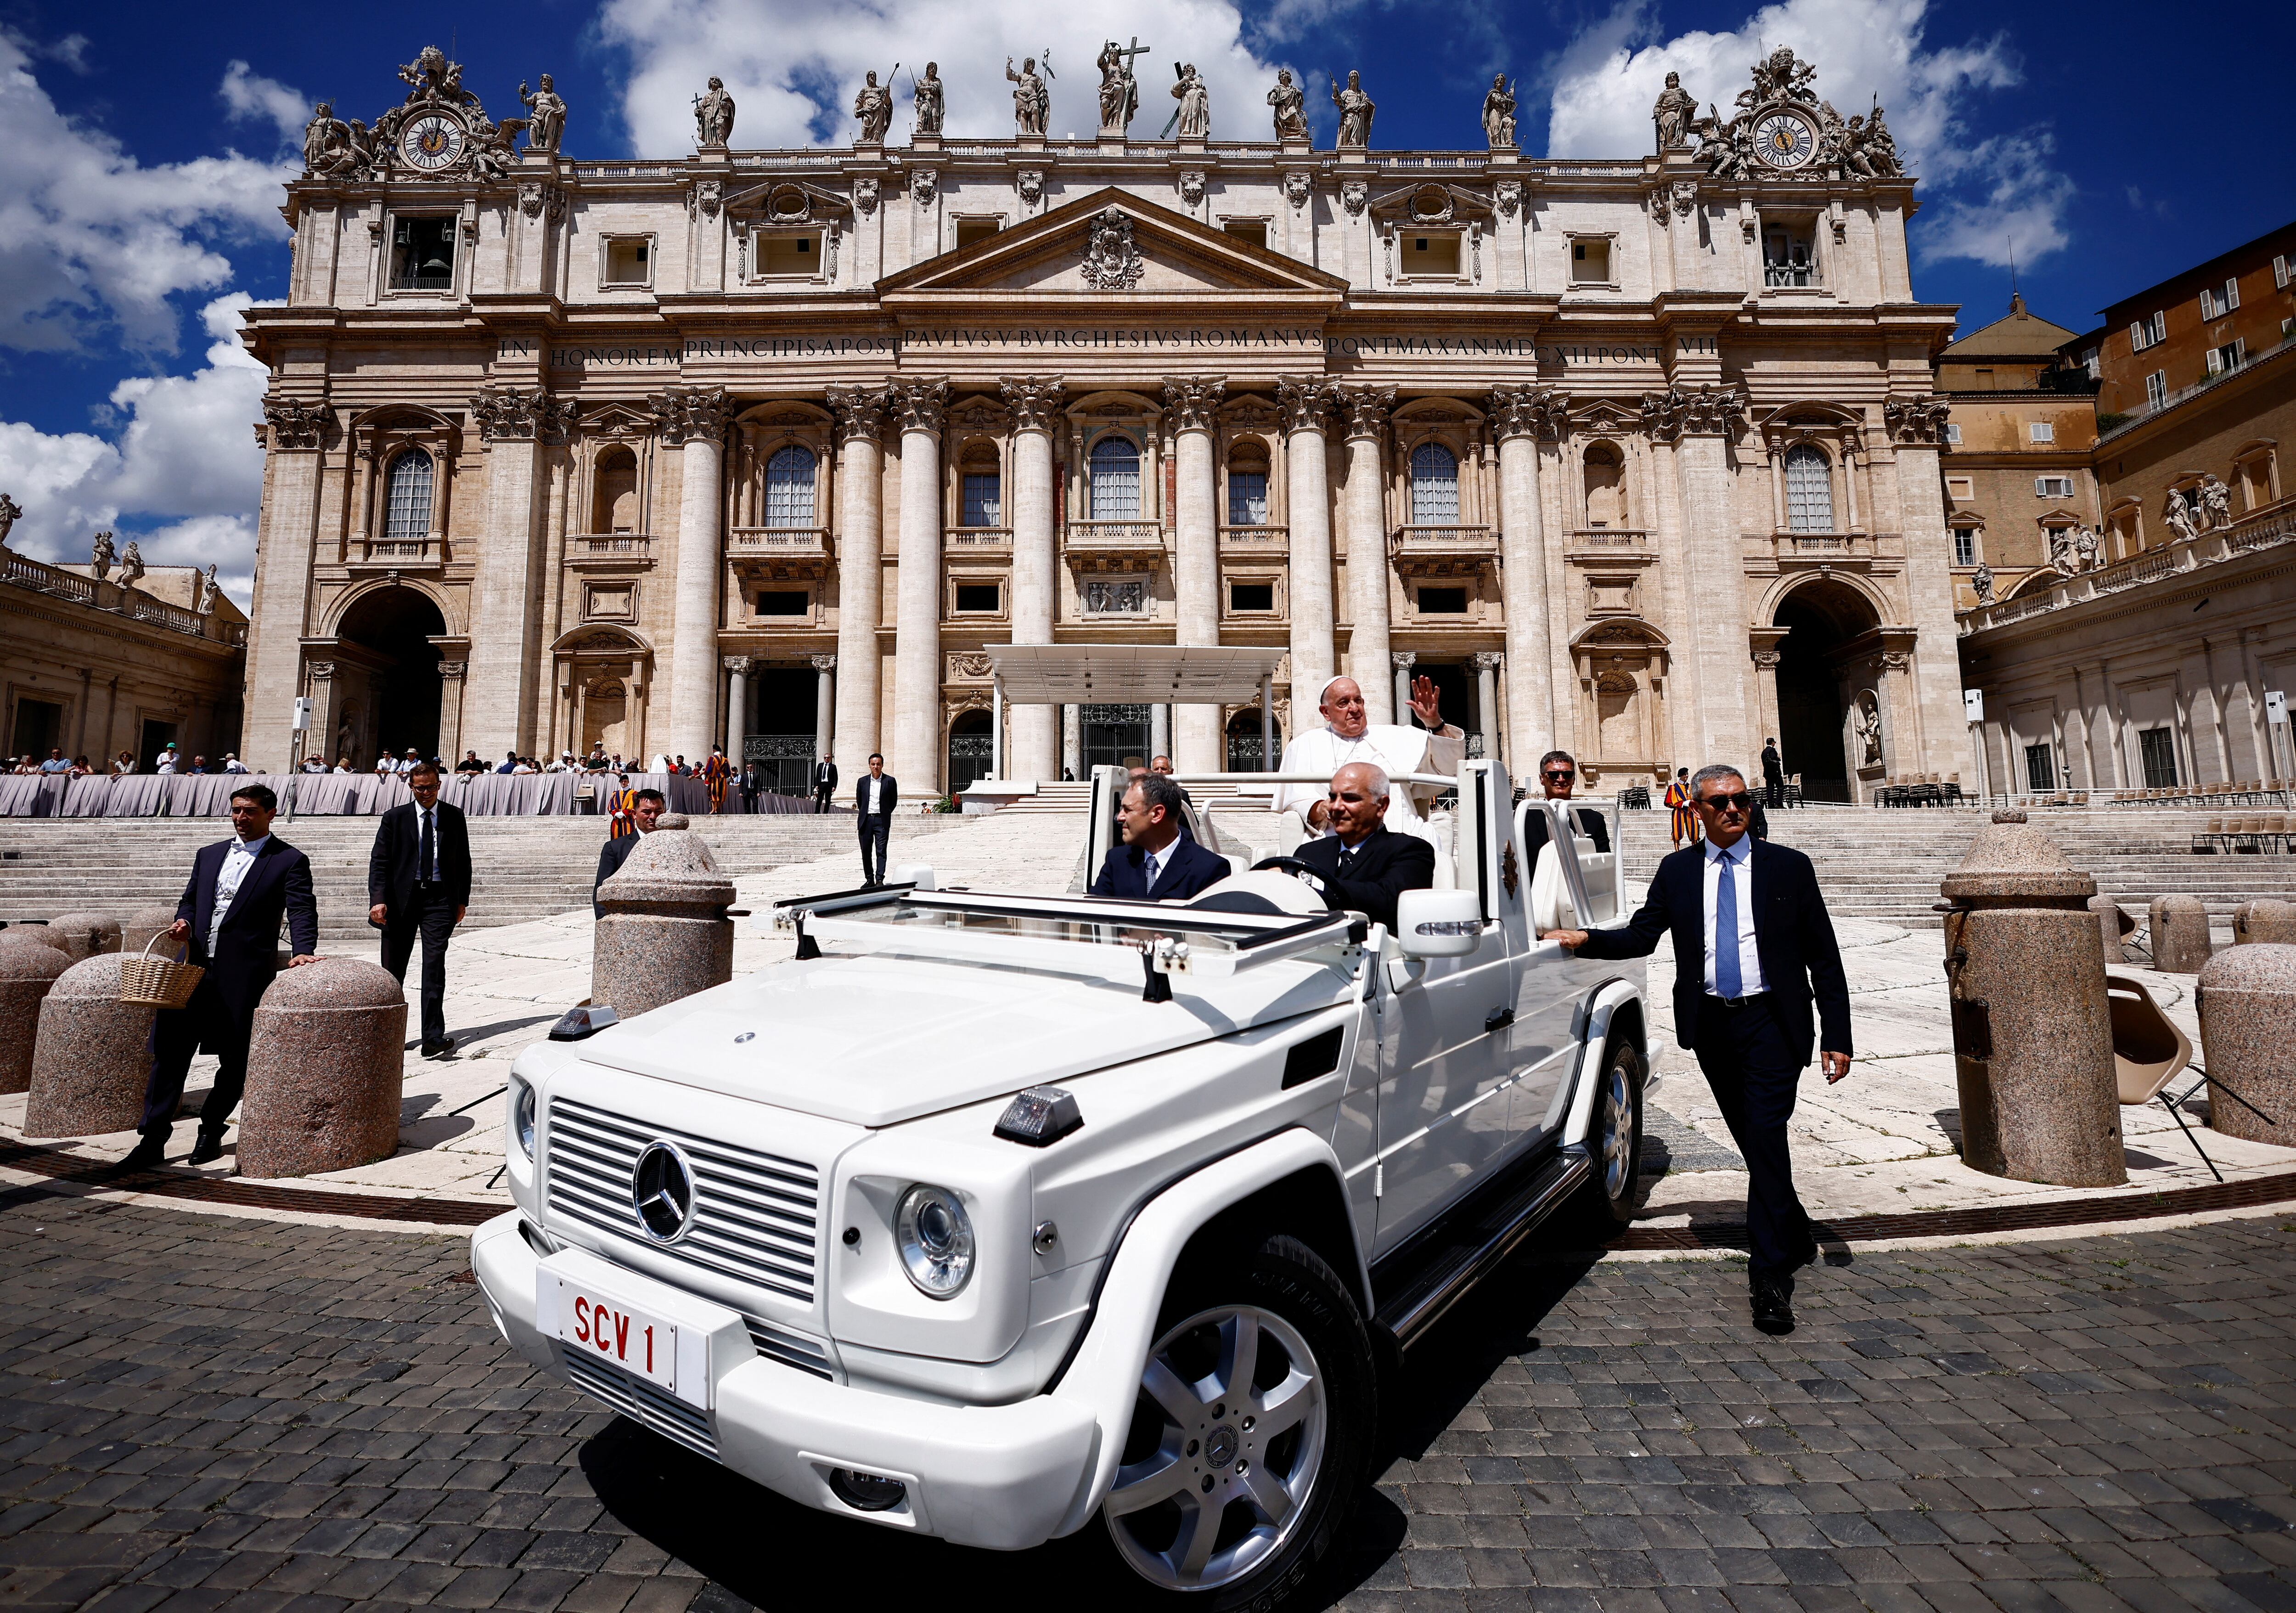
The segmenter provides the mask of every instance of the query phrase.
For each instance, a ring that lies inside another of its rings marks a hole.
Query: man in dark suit
[[[1575,788],[1576,762],[1569,753],[1554,749],[1539,760],[1539,786],[1544,799],[1570,801]],[[1607,820],[1600,809],[1573,806],[1570,814],[1578,832],[1590,839],[1598,855],[1611,850]],[[1544,812],[1529,815],[1524,823],[1524,837],[1529,858],[1529,876],[1536,874],[1539,854],[1548,842],[1548,818]]]
[[[1152,774],[1126,791],[1119,818],[1124,844],[1111,848],[1087,893],[1097,896],[1159,900],[1189,898],[1228,877],[1232,870],[1226,860],[1181,833],[1182,791],[1168,778]]]
[[[839,771],[833,762],[833,755],[825,753],[816,764],[812,776],[813,791],[816,815],[825,814],[830,809],[833,791],[839,780]]]
[[[882,754],[873,753],[868,757],[868,772],[857,781],[856,800],[860,852],[865,885],[883,885],[891,818],[898,802],[897,781],[884,773]]]
[[[1847,1076],[1852,1050],[1848,990],[1832,923],[1809,860],[1797,851],[1751,837],[1747,828],[1756,800],[1735,769],[1709,765],[1693,778],[1693,794],[1707,839],[1671,853],[1660,863],[1644,906],[1623,928],[1546,934],[1587,959],[1646,957],[1670,933],[1677,966],[1673,999],[1678,1042],[1694,1052],[1749,1170],[1750,1282],[1752,1319],[1766,1332],[1792,1330],[1792,1273],[1816,1258],[1816,1239],[1792,1185],[1786,1128],[1795,1104],[1798,1080],[1816,1041],[1829,1083]]]
[[[220,1066],[202,1109],[191,1164],[204,1164],[221,1156],[223,1132],[243,1090],[255,1008],[278,971],[277,945],[283,916],[289,926],[294,967],[316,961],[317,923],[311,868],[306,854],[269,834],[277,800],[267,786],[250,785],[233,794],[229,803],[234,837],[201,849],[168,935],[188,943],[188,961],[207,970],[184,1009],[157,1012],[151,1035],[152,1065],[137,1147],[119,1164],[122,1172],[150,1168],[162,1162],[193,1056],[201,1049],[217,1055]]]
[[[636,791],[632,798],[631,817],[637,832],[608,838],[602,847],[594,880],[594,918],[603,918],[603,907],[597,897],[598,889],[608,877],[618,872],[645,835],[653,832],[667,804],[663,793],[649,788]]]
[[[390,810],[381,817],[368,866],[369,921],[381,931],[381,962],[402,983],[417,937],[423,948],[420,1011],[422,1056],[446,1057],[455,1046],[445,1028],[446,952],[452,932],[466,914],[472,881],[472,863],[466,818],[459,807],[439,802],[441,778],[435,763],[421,761],[406,777],[413,800]]]
[[[1393,932],[1397,925],[1397,898],[1403,891],[1432,888],[1435,871],[1434,847],[1418,835],[1392,832],[1383,826],[1391,788],[1385,771],[1367,763],[1349,763],[1333,774],[1325,802],[1330,835],[1304,842],[1294,855],[1316,873],[1329,909],[1358,911]]]
[[[1770,809],[1779,809],[1784,805],[1784,777],[1782,757],[1774,737],[1766,739],[1760,756],[1760,764],[1764,778],[1766,803]]]

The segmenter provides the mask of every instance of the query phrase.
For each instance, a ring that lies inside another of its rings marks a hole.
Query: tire
[[[1214,1270],[1180,1273],[1168,1291],[1114,1482],[1101,1511],[1101,1526],[1117,1556],[1164,1601],[1211,1610],[1271,1608],[1302,1585],[1328,1549],[1370,1472],[1378,1387],[1368,1329],[1349,1287],[1304,1243],[1280,1234]],[[1238,1370],[1244,1347],[1252,1354],[1249,1375]]]
[[[1606,1049],[1589,1123],[1587,1147],[1593,1173],[1583,1196],[1591,1208],[1615,1226],[1630,1222],[1639,1187],[1639,1156],[1643,1129],[1644,1070],[1642,1058],[1631,1041],[1622,1036],[1613,1040]]]

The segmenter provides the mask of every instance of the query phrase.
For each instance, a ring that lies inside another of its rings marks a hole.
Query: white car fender
[[[1639,1002],[1642,994],[1630,982],[1614,979],[1597,990],[1591,1005],[1570,1102],[1559,1140],[1564,1148],[1586,1143],[1611,1021],[1617,1009],[1623,1004]]]
[[[1101,1290],[1093,1323],[1054,1397],[1079,1402],[1092,1412],[1100,1431],[1093,1467],[1054,1534],[1064,1537],[1087,1524],[1113,1481],[1139,1391],[1140,1377],[1171,1275],[1187,1240],[1211,1217],[1263,1188],[1312,1166],[1329,1169],[1336,1185],[1345,1181],[1336,1155],[1325,1139],[1295,1127],[1224,1157],[1179,1180],[1144,1205],[1125,1232]]]

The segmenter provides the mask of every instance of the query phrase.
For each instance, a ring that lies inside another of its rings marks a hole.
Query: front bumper
[[[707,1407],[672,1400],[651,1387],[586,1362],[579,1372],[569,1371],[551,1321],[538,1318],[537,1280],[546,1263],[521,1230],[521,1213],[512,1211],[485,1223],[472,1234],[472,1270],[499,1330],[521,1356],[690,1445],[708,1450],[721,1464],[793,1501],[824,1510],[988,1549],[1023,1550],[1052,1538],[1094,1477],[1101,1431],[1093,1411],[1078,1401],[1043,1395],[1002,1407],[949,1406],[828,1383],[757,1354],[735,1313],[580,1250],[566,1249],[546,1259],[552,1270],[594,1275],[628,1299],[708,1339]],[[894,1510],[871,1512],[850,1507],[831,1489],[828,1475],[839,1468],[898,1479],[906,1486],[906,1499]],[[602,1371],[609,1374],[606,1394],[590,1385]]]

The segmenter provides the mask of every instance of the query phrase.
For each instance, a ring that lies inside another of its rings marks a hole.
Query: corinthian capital
[[[1382,437],[1395,399],[1395,388],[1390,387],[1334,385],[1332,389],[1332,400],[1344,416],[1345,434],[1349,439]]]
[[[1050,432],[1055,430],[1058,415],[1064,398],[1064,385],[1056,379],[1046,377],[1007,377],[999,382],[999,391],[1010,412],[1014,431],[1035,431]]]
[[[888,388],[888,404],[898,426],[902,432],[917,431],[939,433],[943,428],[951,386],[947,377],[894,381]]]
[[[1323,378],[1316,376],[1279,377],[1276,383],[1276,398],[1283,430],[1287,434],[1303,431],[1322,432],[1327,426],[1331,399],[1328,385]]]
[[[1167,424],[1173,432],[1211,431],[1215,425],[1217,411],[1225,391],[1225,381],[1215,378],[1167,378],[1164,384]]]
[[[264,405],[265,420],[270,429],[269,446],[274,449],[316,449],[323,446],[332,415],[324,405],[308,404],[296,399],[266,399]]]
[[[538,391],[529,392],[512,388],[486,388],[472,397],[469,407],[472,417],[478,424],[483,441],[530,440],[537,434],[537,401],[545,396]]]
[[[1931,394],[1910,399],[1885,400],[1883,407],[1885,424],[1893,439],[1901,442],[1937,442],[1944,440],[1951,406],[1943,399]]]
[[[734,410],[724,389],[671,388],[647,398],[665,446],[681,446],[690,440],[705,441],[721,437]]]
[[[1569,397],[1550,388],[1525,385],[1495,390],[1490,398],[1490,416],[1496,436],[1501,441],[1518,437],[1560,437],[1567,427]]]
[[[858,438],[877,440],[882,431],[888,405],[887,391],[881,389],[831,389],[826,394],[825,402],[835,416],[837,432],[840,442]]]

